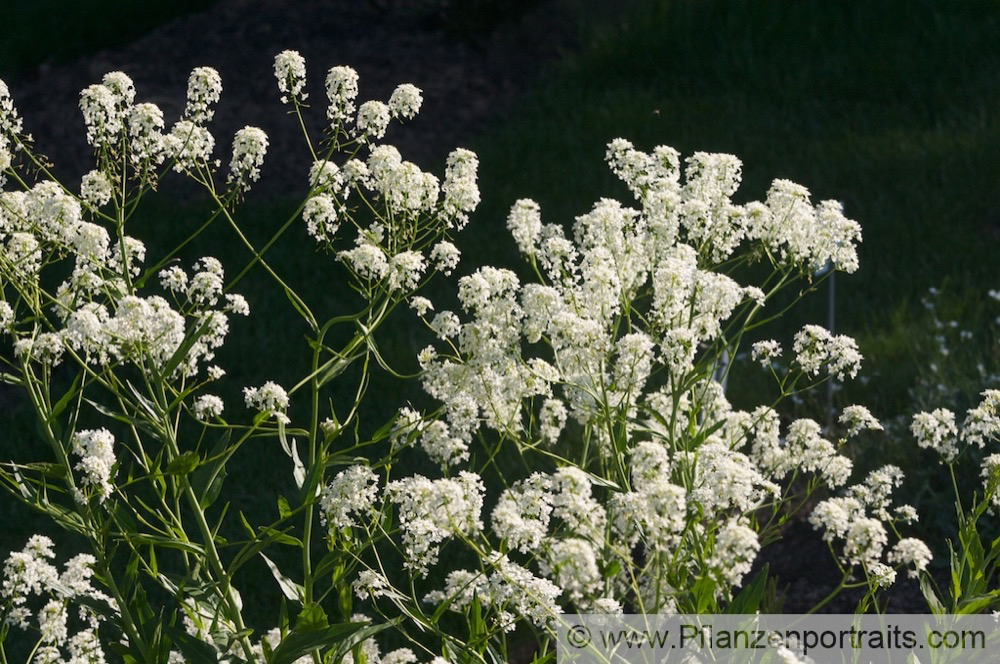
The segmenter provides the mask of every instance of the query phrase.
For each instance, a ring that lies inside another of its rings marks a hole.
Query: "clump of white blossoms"
[[[267,381],[261,387],[247,387],[243,390],[246,406],[286,424],[290,421],[285,413],[289,404],[289,398],[287,393],[282,387],[271,381]]]
[[[389,99],[388,106],[391,114],[394,118],[405,119],[411,119],[416,116],[419,112],[423,102],[422,91],[414,85],[406,83],[396,87]]]
[[[232,156],[230,163],[230,173],[227,181],[243,192],[250,188],[250,183],[260,179],[260,171],[269,143],[266,133],[259,128],[247,126],[237,132],[234,138]]]
[[[862,357],[854,340],[844,335],[833,335],[827,330],[817,325],[806,325],[795,336],[793,347],[797,362],[804,372],[813,375],[817,374],[824,365],[831,374],[842,380],[847,376],[855,377],[859,371]]]
[[[438,561],[440,543],[453,536],[473,536],[482,529],[481,514],[484,489],[481,477],[463,470],[455,479],[430,480],[420,475],[392,482],[386,486],[386,497],[398,506],[406,567],[421,575],[426,575],[432,565]]]
[[[28,541],[22,551],[10,553],[4,562],[2,585],[0,589],[0,609],[4,614],[4,632],[9,628],[35,631],[38,636],[34,661],[105,662],[105,656],[98,632],[109,615],[98,607],[107,607],[117,619],[117,605],[113,599],[93,586],[95,558],[88,554],[79,554],[66,561],[61,573],[51,561],[55,558],[54,543],[43,535],[34,535]],[[71,632],[69,610],[72,604],[78,604],[81,625],[78,631]],[[47,598],[39,609],[32,605]],[[69,652],[69,660],[64,659],[64,652]]]
[[[359,517],[368,515],[376,501],[378,490],[378,477],[369,467],[360,465],[356,465],[338,473],[335,477],[324,489],[320,498],[321,520],[331,531],[360,525]]]
[[[213,395],[201,395],[195,401],[192,407],[192,412],[196,419],[205,422],[220,417],[224,409],[224,403],[220,397]]]
[[[354,102],[358,94],[358,74],[353,68],[345,66],[338,66],[329,70],[326,80],[326,91],[330,103],[327,116],[330,121],[335,123],[343,121],[351,117],[355,109]]]
[[[80,431],[73,435],[72,451],[81,458],[74,468],[81,472],[83,481],[85,485],[92,488],[97,498],[98,502],[103,503],[109,496],[113,489],[111,482],[113,470],[116,461],[114,449],[115,438],[108,430],[103,428],[98,430],[92,430]]]
[[[810,277],[817,267],[830,263],[844,271],[854,271],[859,230],[833,203],[810,204],[807,191],[778,180],[765,201],[741,205],[731,202],[741,179],[741,162],[731,155],[696,154],[683,163],[676,151],[662,146],[647,154],[619,139],[608,146],[607,161],[638,199],[637,208],[609,199],[600,200],[568,229],[543,221],[538,204],[529,200],[516,201],[507,219],[508,230],[539,278],[525,283],[509,270],[484,267],[459,280],[460,312],[440,311],[428,320],[429,305],[416,308],[442,343],[419,353],[425,391],[441,403],[441,418],[420,447],[437,463],[465,459],[475,438],[491,430],[528,453],[540,443],[556,447],[572,421],[575,443],[582,435],[594,472],[615,489],[600,501],[587,496],[590,519],[559,516],[552,478],[536,472],[514,482],[502,494],[492,514],[493,531],[513,553],[543,551],[538,570],[560,587],[566,600],[582,607],[639,600],[666,609],[686,592],[673,587],[671,557],[716,578],[715,598],[725,597],[741,581],[756,559],[760,540],[747,515],[785,500],[779,482],[805,471],[834,488],[845,485],[853,466],[812,420],[796,420],[782,439],[777,412],[765,407],[752,412],[735,411],[724,397],[722,384],[712,377],[723,351],[735,354],[731,333],[766,307],[773,293],[735,281],[728,264],[746,259],[739,247],[761,250],[777,273]],[[862,360],[853,339],[808,326],[795,338],[796,375],[816,376],[821,368],[841,379],[856,376]],[[770,368],[782,352],[777,341],[763,341],[753,345],[752,359]],[[616,566],[611,595],[595,586],[589,551],[598,570]],[[687,561],[695,552],[706,531],[714,538],[716,556]],[[848,413],[850,428],[876,428],[875,420],[856,408]],[[624,550],[612,554],[603,545],[606,526]],[[628,575],[638,564],[643,571],[641,588]],[[574,566],[562,562],[570,548],[578,554]],[[695,526],[696,514],[707,520]]]
[[[212,106],[220,100],[222,91],[222,81],[218,71],[210,67],[196,67],[191,73],[188,80],[187,99],[183,119],[190,122],[194,125],[200,126],[212,120],[214,113]]]
[[[943,462],[951,462],[956,458],[959,452],[958,444],[959,440],[959,433],[954,413],[947,409],[939,408],[929,412],[922,412],[915,415],[911,425],[911,430],[920,447],[930,449],[940,455]]]
[[[276,56],[274,62],[274,74],[276,78],[279,91],[282,95],[281,100],[285,105],[290,101],[289,97],[293,98],[298,102],[304,102],[308,95],[302,91],[306,82],[306,69],[305,60],[298,51],[286,50]]]

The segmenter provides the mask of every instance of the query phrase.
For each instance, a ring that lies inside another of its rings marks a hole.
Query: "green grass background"
[[[598,20],[580,12],[580,43],[473,146],[480,156],[483,204],[460,239],[466,273],[484,263],[517,266],[514,245],[504,230],[505,213],[516,199],[529,196],[541,203],[544,220],[569,223],[602,196],[628,196],[602,162],[606,143],[621,135],[645,150],[667,143],[687,155],[696,150],[732,152],[745,162],[740,201],[762,198],[773,177],[789,178],[810,188],[816,199],[837,198],[864,229],[860,271],[836,278],[837,331],[857,336],[867,360],[862,379],[838,392],[837,404],[865,403],[882,419],[907,418],[915,409],[942,406],[965,408],[999,371],[996,320],[1000,305],[985,294],[1000,284],[1000,3],[983,0],[881,0],[835,3],[818,0],[635,0],[627,12]],[[272,379],[288,385],[302,375],[307,361],[301,327],[285,299],[257,275],[242,287],[255,313],[249,321],[237,320],[220,361],[229,370],[228,405],[239,409],[239,388]],[[75,42],[50,26],[41,4],[13,4],[14,21],[0,21],[0,71],[27,71],[41,61],[75,56],[135,35],[167,17],[208,3],[144,3],[145,24],[108,7],[133,5],[90,0],[86,14],[101,26]],[[854,450],[861,466],[897,462],[912,475],[906,490],[930,515],[927,527],[949,527],[933,457],[918,451],[902,425]],[[304,255],[301,228],[277,244],[268,259],[322,311],[337,314],[354,301],[329,257]],[[275,497],[290,486],[291,464],[275,448],[246,454],[231,473],[228,498],[263,521],[276,516]],[[162,229],[194,228],[205,207],[175,205],[163,199],[149,204],[135,233],[157,248],[169,242]],[[415,369],[414,355],[428,340],[401,316],[381,339],[386,354],[406,369]],[[261,240],[279,226],[296,201],[252,199],[243,212],[247,227]],[[373,386],[371,421],[379,422],[420,392],[379,374]],[[826,323],[826,292],[821,290],[771,333],[785,342],[803,322]],[[233,271],[248,257],[220,227],[190,252],[189,262],[209,248]],[[8,526],[2,549],[17,548],[34,526],[24,509],[0,500],[0,517]],[[18,418],[16,404],[4,416],[5,443],[16,456],[32,452],[32,425]],[[749,367],[732,385],[732,399],[743,407],[757,404],[762,383]],[[959,324],[939,330],[922,301],[929,287],[939,287],[937,318]],[[249,601],[271,616],[275,594],[264,582]],[[455,279],[434,286],[434,298],[447,302],[455,287]],[[798,410],[822,417],[821,403],[805,403]],[[958,338],[960,328],[972,332],[971,340]],[[947,355],[935,337],[946,335]]]

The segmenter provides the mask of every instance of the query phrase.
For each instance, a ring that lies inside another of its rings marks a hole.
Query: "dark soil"
[[[398,83],[411,82],[425,91],[423,112],[406,127],[394,126],[387,137],[407,158],[426,168],[440,164],[451,149],[465,146],[508,109],[578,37],[579,11],[570,0],[498,1],[507,11],[478,20],[464,6],[476,3],[400,0],[390,3],[355,0],[221,0],[210,9],[175,20],[120,49],[103,51],[62,66],[43,65],[35,74],[7,82],[39,150],[57,164],[56,173],[70,184],[92,168],[78,106],[79,92],[111,70],[122,70],[135,80],[138,100],[158,103],[170,125],[184,108],[187,75],[196,66],[213,66],[221,73],[225,90],[211,129],[217,141],[216,153],[225,163],[234,131],[248,124],[262,127],[272,140],[260,187],[268,193],[302,190],[309,163],[298,125],[280,102],[273,73],[273,56],[284,49],[298,50],[307,60],[314,141],[325,118],[326,101],[323,86],[326,70],[335,65],[350,65],[360,73],[360,100],[387,98]]]

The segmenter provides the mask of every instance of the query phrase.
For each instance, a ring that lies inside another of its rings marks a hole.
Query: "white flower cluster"
[[[241,191],[249,190],[250,182],[260,180],[260,171],[269,143],[266,133],[259,128],[247,126],[237,132],[234,138],[232,155],[230,163],[230,173],[227,181]]]
[[[105,657],[98,630],[107,616],[95,609],[103,605],[113,612],[117,612],[117,606],[113,599],[92,586],[94,557],[88,554],[80,554],[68,560],[61,573],[50,561],[55,558],[52,541],[43,535],[33,535],[22,551],[9,553],[3,567],[3,579],[0,596],[8,607],[6,625],[24,630],[32,627],[32,616],[40,638],[32,661],[65,662],[63,652],[68,653],[70,662],[105,662]],[[70,636],[68,607],[72,603],[79,603],[79,615],[85,626]],[[34,615],[28,601],[34,596],[49,599]]]
[[[915,415],[911,425],[911,430],[920,448],[928,448],[939,454],[944,462],[951,462],[956,458],[959,452],[958,444],[959,440],[959,434],[954,412],[944,408],[939,408],[929,412],[922,412]]]
[[[289,95],[301,103],[309,96],[303,91],[306,81],[306,68],[305,61],[299,52],[292,50],[286,50],[278,54],[274,60],[274,74],[276,78],[279,91],[282,95],[281,100],[283,104],[289,103]]]
[[[102,83],[89,86],[81,92],[80,106],[87,129],[87,141],[105,156],[116,156],[123,140],[127,141],[129,161],[144,178],[155,180],[155,168],[169,158],[175,160],[174,169],[180,172],[207,164],[214,146],[214,139],[204,125],[214,115],[211,106],[220,99],[221,79],[214,69],[203,67],[194,70],[189,78],[187,105],[183,117],[167,132],[162,110],[153,103],[135,103],[136,92],[132,80],[123,72],[111,72],[103,78]],[[91,178],[90,182],[85,181],[84,199],[96,206],[103,204],[105,184]],[[101,167],[108,165],[101,160]]]
[[[705,261],[727,260],[742,240],[762,240],[751,214],[763,214],[769,207],[736,206],[728,201],[740,181],[740,162],[727,155],[697,154],[688,161],[687,182],[681,185],[677,153],[664,147],[649,155],[636,151],[625,141],[614,141],[608,149],[609,163],[644,205],[638,211],[604,198],[588,213],[577,218],[570,241],[559,226],[543,223],[536,202],[518,200],[506,221],[521,252],[537,263],[546,284],[521,284],[512,273],[487,267],[460,281],[460,300],[471,321],[462,324],[451,312],[442,312],[431,324],[441,338],[457,338],[460,359],[423,352],[425,390],[445,403],[450,425],[455,426],[453,412],[478,413],[481,424],[504,431],[520,422],[522,402],[541,395],[548,405],[539,416],[542,440],[554,440],[563,419],[551,392],[561,384],[569,413],[585,425],[611,408],[633,413],[652,371],[662,365],[671,376],[680,377],[693,368],[700,350],[720,337],[724,323],[742,303],[762,304],[765,296],[758,288],[741,286],[730,277],[704,267]],[[824,365],[837,377],[856,376],[861,360],[854,340],[809,327],[796,338],[795,350],[804,369],[812,374]],[[648,293],[650,305],[649,328],[622,334],[615,325],[625,305]],[[797,257],[796,264],[830,260],[815,223],[799,231],[809,237],[810,255]],[[523,347],[543,340],[552,349],[553,359],[523,358]],[[781,352],[776,343],[766,342],[754,348],[754,359],[766,364]],[[786,242],[793,224],[784,222],[775,243]],[[532,371],[532,363],[544,362],[549,370]],[[844,240],[853,249],[853,234]]]
[[[196,67],[191,73],[188,80],[186,108],[184,114],[184,119],[199,127],[212,120],[214,113],[213,105],[219,101],[222,91],[222,81],[218,71],[210,67]]]
[[[539,627],[546,627],[561,614],[562,610],[557,601],[563,590],[549,580],[535,576],[531,571],[512,561],[506,556],[499,555],[488,561],[493,571],[478,573],[462,570],[454,570],[447,575],[443,590],[429,592],[424,598],[425,602],[433,604],[448,603],[449,610],[463,612],[476,597],[484,610],[496,610],[493,626],[509,632],[516,627],[516,616],[521,616],[529,620]]]
[[[270,417],[275,417],[278,421],[286,424],[290,421],[285,413],[289,404],[289,398],[287,393],[282,387],[271,381],[267,381],[261,387],[247,387],[243,389],[246,406]]]
[[[361,525],[360,518],[369,514],[375,502],[378,492],[378,477],[369,467],[360,465],[355,465],[337,474],[334,478],[323,490],[320,499],[321,522],[329,528],[331,533],[336,530]]]
[[[92,489],[99,503],[103,503],[110,495],[114,488],[111,481],[116,460],[114,451],[115,437],[106,429],[102,428],[97,430],[89,430],[79,431],[74,434],[72,440],[72,451],[81,458],[74,468],[81,472],[83,483]]]
[[[108,234],[102,227],[79,220],[79,207],[55,188],[42,182],[24,196],[24,217],[19,223],[38,232],[37,237],[24,231],[13,233],[6,247],[16,252],[18,247],[33,246],[36,254],[44,247],[61,248],[75,259],[75,266],[71,275],[57,290],[59,326],[55,332],[28,331],[15,337],[16,355],[23,360],[56,365],[66,348],[83,355],[86,361],[104,365],[120,359],[142,365],[149,361],[162,368],[172,361],[177,363],[174,372],[189,376],[196,374],[201,363],[211,360],[228,333],[227,313],[249,314],[248,306],[241,296],[232,294],[222,298],[222,267],[216,259],[204,258],[189,287],[182,270],[174,266],[161,275],[161,284],[176,293],[181,292],[187,300],[183,309],[193,320],[189,327],[183,313],[176,310],[162,297],[125,294],[130,290],[122,275],[136,276],[145,250],[142,243],[126,237],[126,253],[122,253],[118,244],[110,250]],[[27,258],[19,267],[37,276],[41,266]],[[197,335],[183,357],[175,357],[189,334]]]
[[[775,180],[764,201],[735,206],[730,199],[740,185],[742,165],[733,155],[697,153],[686,160],[685,183],[680,182],[680,156],[672,148],[661,146],[649,154],[637,150],[627,140],[617,139],[608,146],[607,159],[613,170],[626,184],[643,205],[643,211],[659,246],[671,246],[682,233],[688,242],[718,262],[731,255],[743,240],[761,243],[771,256],[812,272],[829,263],[846,272],[854,272],[858,266],[856,244],[862,239],[859,225],[843,216],[840,203],[828,200],[813,207],[807,188],[785,180]]]
[[[928,548],[922,541],[912,538],[901,538],[889,551],[885,559],[897,568],[889,567],[883,560],[889,540],[889,530],[885,523],[908,520],[907,515],[913,511],[910,506],[901,506],[890,512],[892,491],[902,483],[903,473],[896,466],[885,466],[870,473],[863,483],[850,487],[846,495],[827,499],[819,503],[808,518],[815,529],[823,531],[823,539],[831,542],[836,539],[843,540],[843,561],[850,566],[861,565],[867,574],[884,587],[893,584],[898,567],[907,566],[911,577],[925,570],[932,557]],[[895,525],[890,529],[895,532]]]
[[[354,101],[358,94],[358,74],[353,68],[345,66],[337,66],[329,70],[326,79],[326,91],[330,103],[327,115],[329,120],[335,124],[340,123],[350,118],[355,110]]]
[[[708,561],[708,566],[721,578],[722,582],[731,587],[738,586],[750,571],[761,546],[755,531],[746,525],[734,519],[727,522],[715,535],[713,554]]]
[[[850,405],[843,410],[839,420],[840,423],[846,425],[848,429],[846,434],[848,438],[852,437],[865,430],[874,431],[880,431],[884,429],[879,421],[874,417],[866,407],[859,405]]]
[[[386,497],[399,508],[399,524],[402,531],[403,550],[406,568],[424,576],[437,561],[442,541],[454,536],[472,537],[482,530],[480,515],[482,509],[484,488],[481,477],[463,470],[455,479],[430,480],[419,475],[391,482],[386,486]]]
[[[816,325],[805,325],[795,336],[793,344],[797,362],[804,372],[811,375],[817,375],[822,367],[826,366],[830,374],[843,381],[846,376],[855,377],[860,369],[862,358],[854,339],[845,335],[833,335],[826,329]]]

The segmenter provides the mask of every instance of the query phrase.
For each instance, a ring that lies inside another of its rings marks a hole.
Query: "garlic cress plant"
[[[890,502],[902,475],[889,466],[851,487],[852,463],[839,452],[847,437],[881,426],[861,405],[843,411],[844,436],[830,440],[814,420],[780,421],[779,402],[825,381],[856,376],[862,359],[853,339],[806,325],[787,350],[774,340],[753,342],[750,355],[774,378],[779,397],[748,412],[733,409],[722,388],[736,354],[782,311],[768,308],[782,295],[809,292],[818,268],[856,271],[860,228],[833,202],[812,203],[805,187],[777,179],[761,202],[735,204],[742,164],[731,155],[697,153],[685,160],[669,147],[642,152],[620,138],[608,145],[607,162],[635,196],[635,208],[604,198],[567,229],[543,221],[538,204],[525,199],[513,205],[507,224],[534,278],[526,282],[510,271],[484,266],[457,280],[460,312],[440,311],[419,291],[434,273],[452,274],[461,255],[453,240],[479,202],[476,155],[460,148],[449,155],[443,179],[425,172],[382,141],[391,123],[413,118],[423,102],[416,86],[401,84],[387,101],[359,101],[358,73],[346,66],[328,70],[323,141],[310,137],[304,59],[290,50],[274,59],[278,92],[300,124],[313,160],[303,171],[304,202],[268,242],[255,247],[236,219],[241,197],[261,176],[269,138],[254,126],[237,131],[225,169],[208,126],[223,87],[218,73],[204,66],[191,72],[184,114],[170,129],[156,105],[137,102],[131,79],[117,71],[82,92],[81,106],[96,164],[77,189],[58,183],[32,146],[5,84],[0,83],[0,326],[5,334],[4,381],[28,395],[46,451],[35,463],[4,463],[0,475],[8,492],[78,536],[91,552],[71,559],[73,584],[54,571],[52,544],[39,536],[6,559],[0,637],[29,634],[40,661],[102,661],[112,651],[126,661],[507,662],[515,645],[533,639],[538,662],[552,658],[551,633],[560,612],[751,612],[759,608],[766,575],[749,576],[759,553],[820,488],[833,492],[809,517],[829,541],[846,586],[869,589],[861,608],[872,606],[898,570],[924,571],[930,556],[924,544],[899,532],[914,510]],[[226,370],[212,363],[235,315],[251,315],[247,300],[234,290],[250,269],[263,270],[307,325],[310,371],[294,384],[279,385],[264,375],[242,389],[244,404],[225,404],[217,393]],[[143,198],[172,170],[200,184],[216,206],[206,224],[225,224],[255,258],[234,277],[211,255],[184,266],[177,256],[195,237],[154,258],[131,233]],[[423,412],[406,405],[384,426],[360,428],[371,362],[385,365],[374,338],[391,313],[408,306],[438,340],[419,353],[422,387],[439,406]],[[273,523],[251,524],[225,499],[226,464],[247,442],[273,441],[292,460],[294,488]],[[302,233],[347,270],[365,305],[357,312],[324,312],[287,284],[266,253],[284,233]],[[269,567],[289,608],[263,629],[248,625],[239,589],[251,560]],[[331,384],[348,366],[361,366],[353,403],[330,403]],[[296,549],[299,565],[280,568],[266,550],[278,545]],[[242,541],[227,541],[218,534],[239,513],[246,533]],[[416,459],[441,468],[435,478],[403,470]],[[752,285],[738,281],[762,268],[765,276]],[[86,608],[81,622],[68,611],[73,602]]]

